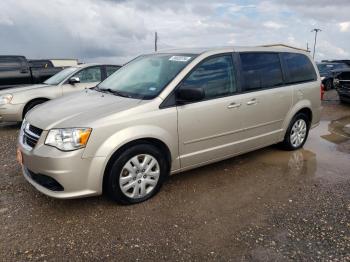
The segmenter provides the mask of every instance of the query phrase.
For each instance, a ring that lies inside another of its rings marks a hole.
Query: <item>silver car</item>
[[[66,96],[39,106],[28,113],[23,123],[19,137],[18,159],[22,164],[24,177],[43,194],[58,198],[71,198],[98,195],[104,192],[120,203],[138,203],[155,195],[168,175],[180,172],[225,159],[279,142],[286,150],[296,150],[304,145],[310,129],[318,124],[320,119],[320,77],[314,63],[307,53],[289,48],[244,47],[202,50],[181,50],[140,56],[123,67],[92,90],[86,90],[83,94]]]
[[[43,84],[39,84],[27,86],[22,86],[15,88],[6,89],[0,91],[0,122],[4,121],[11,122],[20,122],[29,110],[40,104],[52,99],[88,88],[94,87],[100,82],[120,68],[118,65],[93,64],[84,64],[68,68],[61,71],[45,81]]]

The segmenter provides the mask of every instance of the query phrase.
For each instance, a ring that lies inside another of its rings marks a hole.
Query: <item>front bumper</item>
[[[0,105],[0,122],[20,122],[22,121],[22,117],[23,111],[25,105],[23,104],[7,104],[5,105]]]
[[[337,88],[337,92],[340,99],[345,102],[350,103],[350,88]]]
[[[20,143],[18,146],[22,154],[23,164],[22,170],[25,178],[31,184],[39,191],[48,196],[62,199],[77,198],[102,194],[102,185],[106,157],[82,158],[82,156],[84,149],[68,152],[63,152],[53,147],[44,145],[44,140],[46,137],[47,132],[44,131],[35,147],[31,151]],[[49,186],[37,179],[37,177],[52,178],[51,180],[56,182],[62,187],[58,190],[54,187]]]

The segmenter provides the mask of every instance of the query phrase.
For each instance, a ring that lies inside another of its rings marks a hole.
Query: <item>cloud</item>
[[[276,29],[280,29],[284,27],[285,27],[285,25],[272,21],[266,21],[268,22],[264,22],[263,25],[264,26],[267,28]]]
[[[201,46],[246,45],[250,46],[275,43],[286,43],[305,48],[307,43],[311,46],[313,42],[312,28],[317,27],[323,30],[318,36],[317,59],[347,58],[350,52],[349,41],[349,34],[342,33],[350,30],[348,15],[350,11],[350,0],[311,0],[307,1],[267,0],[263,1],[251,0],[247,4],[240,0],[191,0],[162,0],[77,0],[73,1],[63,0],[38,0],[34,1],[20,0],[1,0],[0,5],[0,31],[1,37],[0,54],[21,54],[31,58],[60,57],[76,57],[83,61],[101,61],[121,63],[142,53],[152,52],[154,44],[154,31],[159,32],[159,49]]]
[[[350,28],[350,23],[349,21],[347,22],[342,22],[338,24],[339,28],[341,32],[347,32]]]
[[[14,23],[12,20],[7,17],[0,17],[0,25],[8,26],[12,26]]]

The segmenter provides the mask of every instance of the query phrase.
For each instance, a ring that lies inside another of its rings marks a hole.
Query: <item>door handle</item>
[[[249,101],[245,103],[248,105],[252,105],[257,104],[257,99],[255,98],[254,98]]]
[[[241,103],[236,103],[234,102],[230,104],[226,107],[229,109],[237,108],[241,106]]]

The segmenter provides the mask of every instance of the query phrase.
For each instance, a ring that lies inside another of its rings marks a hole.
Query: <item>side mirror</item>
[[[181,85],[176,92],[176,99],[178,103],[183,104],[191,102],[194,102],[203,100],[205,96],[205,93],[203,87],[199,86],[183,85]]]
[[[71,77],[68,82],[70,82],[68,83],[73,85],[77,83],[80,83],[80,81],[79,77]]]

